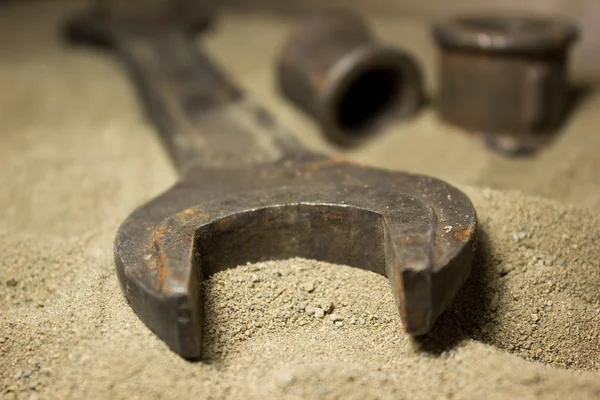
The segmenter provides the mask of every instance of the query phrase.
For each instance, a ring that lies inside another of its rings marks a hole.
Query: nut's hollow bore
[[[304,21],[284,46],[277,63],[277,77],[279,89],[285,97],[317,121],[325,135],[336,144],[344,146],[357,144],[373,133],[385,122],[393,117],[404,117],[415,114],[423,102],[422,76],[420,68],[410,55],[396,48],[380,44],[374,40],[366,24],[360,17],[345,11],[328,11],[313,15]]]
[[[535,152],[548,143],[564,119],[568,97],[567,74],[567,52],[578,36],[578,27],[565,20],[535,16],[493,15],[454,18],[435,25],[433,35],[441,50],[440,69],[441,74],[438,107],[441,118],[447,122],[482,135],[487,145],[491,148],[506,154],[514,154]]]

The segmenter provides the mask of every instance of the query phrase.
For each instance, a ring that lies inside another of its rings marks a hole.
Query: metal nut
[[[477,16],[452,19],[438,24],[434,27],[434,36],[441,50],[441,76],[439,100],[439,110],[442,120],[482,134],[486,142],[491,148],[507,154],[535,151],[547,143],[563,120],[567,103],[567,51],[578,35],[578,28],[568,21],[532,16]]]
[[[366,24],[359,16],[343,11],[328,11],[311,16],[304,22],[285,45],[278,61],[278,85],[285,96],[317,121],[328,138],[339,145],[349,145],[356,144],[375,131],[388,117],[395,116],[399,117],[414,114],[423,102],[422,78],[420,68],[412,57],[399,49],[379,44],[373,38]]]

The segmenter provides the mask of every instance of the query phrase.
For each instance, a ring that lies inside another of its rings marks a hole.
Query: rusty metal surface
[[[441,50],[441,80],[438,106],[441,117],[446,121],[482,135],[485,141],[491,148],[507,154],[535,152],[551,140],[564,118],[568,103],[567,54],[578,33],[577,27],[566,21],[541,17],[499,15],[456,18],[439,23],[434,29],[434,36]]]
[[[359,143],[372,134],[388,119],[405,117],[415,114],[422,104],[423,96],[421,68],[412,56],[397,48],[378,43],[374,38],[365,22],[358,15],[345,11],[330,11],[311,15],[295,31],[282,50],[277,63],[277,79],[279,87],[284,96],[317,121],[323,132],[330,140],[339,145],[351,145]]]
[[[388,276],[406,332],[417,336],[429,332],[437,318],[449,304],[468,276],[476,244],[477,219],[474,207],[465,194],[444,182],[430,177],[370,168],[309,152],[304,148],[193,46],[189,32],[175,24],[113,23],[102,16],[89,16],[70,23],[70,37],[111,44],[130,70],[148,112],[181,174],[181,179],[171,189],[134,211],[119,228],[114,247],[117,272],[126,299],[143,322],[176,352],[187,359],[201,358],[203,298],[201,281],[213,273],[248,262],[298,256],[350,265]]]

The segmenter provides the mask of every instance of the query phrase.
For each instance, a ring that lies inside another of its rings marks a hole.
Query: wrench
[[[249,262],[300,257],[353,266],[384,275],[389,279],[405,331],[414,336],[425,334],[452,300],[468,276],[476,245],[477,221],[476,212],[469,198],[457,188],[431,177],[367,167],[338,158],[315,153],[305,148],[264,110],[239,88],[194,45],[191,27],[207,22],[206,14],[197,18],[125,19],[98,11],[73,20],[68,25],[71,38],[110,45],[129,69],[149,117],[153,121],[181,176],[179,181],[167,191],[134,211],[119,227],[114,246],[116,270],[125,298],[142,321],[175,352],[187,359],[201,359],[203,308],[202,281],[216,272]]]

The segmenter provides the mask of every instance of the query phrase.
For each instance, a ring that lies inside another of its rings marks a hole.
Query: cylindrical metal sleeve
[[[420,68],[411,56],[397,49],[377,43],[363,20],[352,13],[341,11],[328,11],[311,16],[304,22],[285,45],[278,61],[277,70],[278,85],[284,96],[317,121],[326,135],[333,141],[342,145],[353,144],[360,141],[388,117],[413,114],[422,103],[423,94]]]

